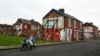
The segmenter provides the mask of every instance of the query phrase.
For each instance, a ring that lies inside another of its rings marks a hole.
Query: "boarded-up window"
[[[27,29],[27,25],[24,25],[24,28]]]
[[[31,25],[31,30],[36,30],[36,26],[35,25]]]
[[[59,17],[49,18],[45,18],[43,21],[43,26],[46,28],[52,28],[54,25],[54,28],[64,28],[64,17],[60,16]]]
[[[71,27],[71,18],[68,18],[68,27]]]
[[[59,18],[58,16],[58,28],[64,28],[64,17],[60,16]]]
[[[15,29],[19,30],[19,25],[17,25],[16,24]]]
[[[80,29],[82,29],[82,22],[80,22]]]
[[[48,20],[47,25],[46,24],[47,28],[51,28],[54,27],[56,20]]]
[[[22,29],[23,24],[20,24],[20,29]]]
[[[76,28],[76,20],[74,20],[74,28]]]

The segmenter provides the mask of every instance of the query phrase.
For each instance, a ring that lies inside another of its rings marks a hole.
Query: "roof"
[[[0,24],[0,27],[12,27],[12,25],[2,24]]]
[[[92,24],[94,23],[89,23],[87,22],[83,24],[83,26],[87,26],[96,27],[96,26]]]
[[[22,21],[20,22],[22,23],[31,24],[35,23],[34,22],[33,18],[32,20],[30,20],[19,18],[18,20]]]
[[[73,16],[70,15],[66,13],[64,13],[58,10],[54,9],[51,10],[51,11],[47,13],[48,14],[44,16],[43,19],[47,16],[53,11],[62,16],[65,17],[73,19],[80,21],[81,20],[79,20]]]
[[[39,22],[32,20],[34,19],[29,20],[20,18],[16,21],[18,21],[22,22],[20,23],[31,24],[41,26],[42,26]],[[18,22],[14,23],[16,24]]]

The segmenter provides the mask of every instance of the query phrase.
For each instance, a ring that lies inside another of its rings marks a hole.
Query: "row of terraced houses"
[[[83,24],[83,22],[82,21],[78,19],[73,16],[70,15],[64,12],[66,11],[63,9],[55,10],[57,9],[52,9],[43,17],[42,24],[42,25],[38,22],[32,19],[32,20],[25,19],[19,18],[18,19],[14,24],[9,26],[10,25],[4,24],[5,25],[1,24],[0,27],[0,34],[8,34],[20,36],[21,34],[21,36],[25,36],[29,37],[31,33],[32,34],[36,37],[34,38],[37,38],[47,40],[53,40],[60,41],[58,40],[63,41],[72,41],[81,40],[94,38],[98,38],[99,36],[99,30],[97,26],[93,25],[93,23],[89,22],[91,23],[87,22]]]

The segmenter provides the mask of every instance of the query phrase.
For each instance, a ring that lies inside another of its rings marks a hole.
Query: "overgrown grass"
[[[19,36],[4,35],[0,35],[0,46],[5,46],[18,45],[22,44],[22,41],[27,38]],[[47,41],[39,40],[35,40],[35,44],[37,44],[46,43],[46,44],[60,42],[58,41]]]
[[[25,37],[16,36],[4,35],[0,35],[0,46],[4,46],[13,45],[17,45],[21,44],[21,42],[19,42],[25,39]]]

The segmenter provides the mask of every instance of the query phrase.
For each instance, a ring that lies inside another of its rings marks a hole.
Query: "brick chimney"
[[[92,24],[94,23],[90,22],[91,25],[94,25]]]
[[[63,8],[58,10],[61,12],[64,13],[64,9]]]

